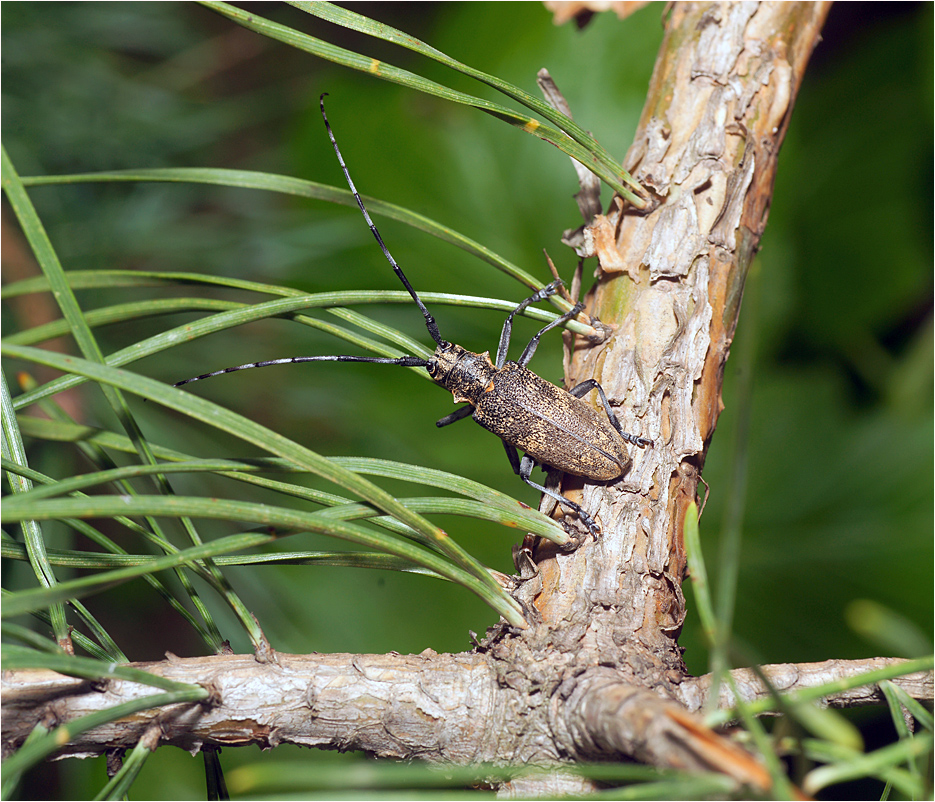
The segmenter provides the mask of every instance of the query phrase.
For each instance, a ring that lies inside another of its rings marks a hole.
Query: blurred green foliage
[[[748,287],[724,388],[725,406],[704,473],[712,492],[701,526],[709,572],[717,583],[717,545],[739,455],[746,459],[743,531],[734,633],[750,661],[793,662],[899,653],[886,632],[850,625],[865,599],[899,618],[925,644],[932,629],[932,5],[924,4],[835,5],[801,91],[782,154],[770,220]],[[342,185],[318,112],[317,96],[329,91],[329,117],[360,191],[422,212],[461,231],[546,280],[545,247],[568,279],[576,259],[559,241],[563,229],[578,226],[574,174],[563,154],[484,115],[323,63],[241,29],[193,4],[15,3],[3,6],[2,140],[22,176],[155,166],[218,166],[278,172]],[[115,267],[197,271],[279,283],[307,290],[398,287],[356,211],[282,196],[202,185],[88,184],[37,188],[30,192],[66,269]],[[465,474],[534,505],[536,496],[513,476],[499,443],[468,421],[437,431],[433,422],[451,410],[451,399],[404,371],[379,366],[314,364],[222,377],[203,386],[203,393],[322,452],[396,459]],[[602,13],[584,31],[554,26],[543,6],[529,3],[372,4],[354,6],[466,62],[535,92],[535,72],[547,66],[580,124],[621,159],[631,140],[661,37],[660,6],[649,6],[624,22]],[[491,611],[459,588],[417,576],[335,569],[267,567],[227,571],[276,648],[285,651],[458,651],[494,620]],[[342,345],[283,321],[267,321],[140,362],[138,370],[168,382],[247,360],[342,352]],[[461,252],[397,224],[377,220],[385,239],[417,289],[521,299],[523,288]],[[140,582],[87,600],[133,660],[197,652],[198,643]],[[413,54],[315,20],[291,8],[262,4],[262,15],[485,97],[494,93]],[[137,405],[148,434],[165,445],[208,456],[250,456],[152,405]],[[139,798],[190,797],[199,784],[200,764],[160,749],[133,790]],[[511,573],[510,547],[519,534],[452,518],[439,523],[484,563]],[[474,350],[494,349],[502,318],[494,313],[443,309],[437,314],[443,334]],[[66,784],[48,795],[79,796],[80,776],[99,789],[104,767],[68,760],[57,774],[44,768],[43,781]],[[97,330],[106,351],[181,321],[180,317]],[[406,306],[367,311],[425,341],[420,316]],[[690,669],[702,674],[707,659],[692,612],[681,636]],[[534,366],[547,379],[561,379],[558,337],[542,345]],[[75,468],[46,448],[31,455],[33,467],[59,476]],[[177,480],[178,492],[246,494],[242,486],[205,488],[201,479]],[[207,598],[237,652],[247,647],[223,606]],[[131,300],[128,292],[113,290],[78,295],[87,306]],[[4,334],[26,324],[20,307],[4,305]],[[95,392],[82,392],[87,421],[99,413]],[[22,277],[23,260],[4,263],[4,281]],[[224,765],[254,758],[253,750],[225,751]],[[741,410],[750,417],[748,435],[736,433]],[[516,332],[517,344],[536,328],[524,321]],[[17,237],[4,207],[5,238]]]

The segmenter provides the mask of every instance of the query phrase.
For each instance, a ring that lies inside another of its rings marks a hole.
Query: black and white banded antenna
[[[323,93],[320,97],[320,104],[321,112],[327,132],[348,185],[372,233],[394,271],[421,311],[425,319],[428,331],[436,344],[441,345],[445,342],[441,337],[435,320],[426,307],[389,251],[371,218],[357,190],[346,166],[325,112],[324,99],[328,93]]]
[[[392,268],[423,314],[428,332],[438,346],[449,345],[441,336],[436,322],[387,248],[376,226],[373,222],[349,173],[325,112],[324,99],[328,93],[323,93],[320,97],[321,114],[329,137],[348,185],[366,222]],[[408,355],[396,358],[384,357],[370,357],[346,355],[318,355],[312,356],[289,357],[262,361],[229,367],[173,383],[176,387],[223,374],[249,369],[285,364],[312,362],[358,362],[399,365],[406,367],[426,367],[429,361],[419,357]]]

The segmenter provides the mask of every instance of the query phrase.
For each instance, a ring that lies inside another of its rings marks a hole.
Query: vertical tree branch
[[[675,640],[685,613],[680,587],[686,569],[681,527],[688,504],[695,499],[696,486],[720,410],[723,372],[736,325],[745,278],[765,226],[779,150],[803,74],[828,9],[827,3],[673,4],[636,137],[624,165],[657,199],[650,214],[630,210],[619,198],[587,228],[581,255],[598,256],[597,282],[588,300],[591,314],[616,326],[611,338],[595,347],[579,341],[565,373],[569,386],[593,375],[603,384],[627,431],[655,440],[654,450],[633,449],[633,467],[616,486],[587,485],[582,491],[586,508],[596,513],[605,533],[601,541],[570,555],[558,555],[544,544],[537,554],[544,586],[535,603],[545,621],[555,623],[588,616],[597,606],[612,609],[614,643],[639,643],[662,659],[661,670],[681,669]],[[564,489],[574,498],[582,484],[567,476]]]

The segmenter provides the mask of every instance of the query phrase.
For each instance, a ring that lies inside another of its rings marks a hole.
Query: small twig
[[[569,293],[565,286],[564,280],[560,276],[553,262],[546,249],[542,249],[547,261],[550,271],[555,279],[562,282],[560,286],[560,293],[573,307],[577,301],[577,295],[573,297]]]

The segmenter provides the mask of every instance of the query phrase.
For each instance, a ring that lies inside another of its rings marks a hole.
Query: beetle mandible
[[[506,360],[515,315],[558,292],[561,281],[552,282],[521,302],[505,319],[494,363],[487,352],[476,354],[442,338],[436,322],[389,251],[353,183],[325,113],[323,93],[320,98],[321,113],[329,137],[350,190],[386,259],[424,316],[427,329],[437,348],[429,360],[410,355],[396,358],[338,355],[282,358],[234,366],[177,382],[176,386],[235,371],[272,365],[319,361],[362,362],[425,368],[431,379],[452,393],[456,403],[468,403],[435,423],[439,428],[469,416],[502,440],[512,468],[524,482],[573,511],[596,538],[600,530],[593,518],[578,504],[531,479],[532,468],[537,464],[596,481],[609,481],[621,477],[632,464],[624,443],[653,447],[653,441],[624,432],[597,380],[588,379],[566,392],[527,369],[543,334],[575,317],[585,307],[582,302],[535,333],[517,362]],[[592,390],[597,390],[606,417],[581,399]],[[517,449],[525,452],[521,460]]]

